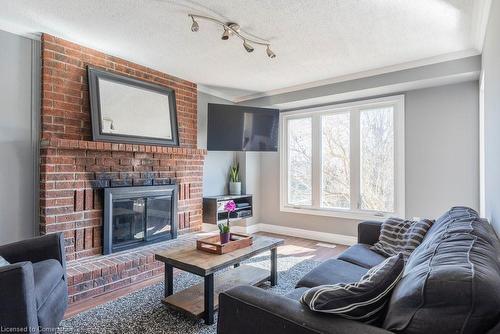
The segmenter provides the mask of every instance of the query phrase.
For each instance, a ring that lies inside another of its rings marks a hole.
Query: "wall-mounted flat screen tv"
[[[208,103],[207,149],[213,151],[277,151],[278,147],[279,115],[279,109],[260,108],[243,106],[216,104]]]

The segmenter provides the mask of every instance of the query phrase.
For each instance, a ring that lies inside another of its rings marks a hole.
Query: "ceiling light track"
[[[199,25],[197,19],[205,20],[213,22],[223,27],[224,31],[221,38],[223,40],[228,40],[231,35],[236,36],[242,40],[244,49],[249,53],[254,51],[254,48],[252,44],[257,45],[265,46],[267,56],[272,59],[276,58],[276,54],[271,50],[271,45],[269,41],[262,39],[258,38],[258,40],[254,38],[243,35],[239,25],[237,23],[229,22],[225,23],[216,19],[211,17],[193,14],[187,14],[192,20],[191,32],[199,32]]]

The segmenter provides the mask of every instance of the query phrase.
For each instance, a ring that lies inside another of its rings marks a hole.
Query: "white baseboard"
[[[232,228],[233,230],[234,228],[235,232],[240,233],[252,234],[260,231],[259,229],[259,225],[261,224],[253,224],[255,225],[243,226],[236,226]]]
[[[330,233],[294,228],[276,225],[260,223],[248,226],[234,226],[231,228],[233,232],[252,234],[258,232],[265,232],[302,238],[343,245],[352,245],[357,243],[357,239],[356,237]],[[210,224],[203,224],[202,230],[206,232],[217,231],[217,226]]]

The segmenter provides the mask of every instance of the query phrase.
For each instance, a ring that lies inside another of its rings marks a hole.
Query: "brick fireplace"
[[[162,266],[153,260],[151,245],[142,251],[127,252],[102,256],[103,234],[103,189],[107,187],[161,185],[175,182],[178,187],[178,234],[201,230],[202,220],[202,175],[205,150],[196,149],[197,135],[197,91],[196,84],[63,40],[47,34],[42,34],[42,117],[40,179],[40,230],[42,234],[58,232],[64,232],[68,265],[70,302],[78,301],[161,274]],[[173,88],[176,94],[180,147],[171,147],[109,143],[92,141],[86,65],[96,67]]]

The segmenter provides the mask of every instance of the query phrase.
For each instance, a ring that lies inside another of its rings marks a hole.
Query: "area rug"
[[[158,333],[207,334],[216,332],[216,324],[209,326],[205,325],[202,321],[172,310],[161,303],[160,299],[163,294],[163,282],[142,289],[113,301],[104,304],[65,320],[61,324],[58,333]],[[272,293],[281,295],[290,292],[301,277],[320,263],[305,257],[279,255],[278,262],[279,281],[277,286],[272,287],[266,282],[260,287]],[[174,292],[179,291],[194,284],[201,282],[201,277],[184,272],[182,272],[174,277]],[[261,255],[248,260],[242,263],[262,268],[269,269],[270,261],[269,255]]]

